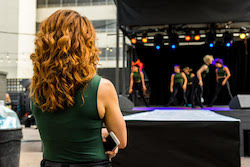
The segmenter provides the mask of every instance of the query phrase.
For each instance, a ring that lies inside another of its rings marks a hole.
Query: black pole
[[[126,83],[125,68],[125,58],[126,54],[125,41],[126,43],[125,39],[125,35],[123,32],[123,55],[122,53],[123,57],[123,62],[122,77],[122,94],[125,95],[126,93]]]
[[[118,94],[120,93],[119,86],[119,27],[120,29],[119,24],[119,20],[118,11],[118,7],[115,9],[117,9],[116,13],[117,17],[116,20],[116,64],[115,79],[115,84],[116,90]]]

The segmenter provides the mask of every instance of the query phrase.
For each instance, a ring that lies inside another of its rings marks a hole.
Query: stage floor
[[[202,110],[219,111],[233,111],[228,107],[230,106],[215,106],[211,107],[197,108],[186,107],[180,106],[171,107],[170,105],[170,107],[158,106],[152,106],[148,107],[142,106],[137,106],[133,108],[133,111],[137,112],[144,111],[162,110]]]

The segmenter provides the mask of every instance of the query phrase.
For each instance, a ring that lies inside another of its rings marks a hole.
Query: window
[[[95,20],[93,21],[92,22],[92,23],[97,33],[98,32],[113,32],[115,31],[116,21],[114,20]]]
[[[36,33],[38,33],[39,32],[41,23],[36,22]]]
[[[91,5],[91,0],[77,0],[77,2],[79,6],[83,5],[84,6]]]
[[[105,32],[106,28],[106,21],[104,20],[99,20],[97,21],[92,21],[92,23],[97,33],[98,32]]]
[[[40,8],[41,7],[45,7],[46,5],[46,0],[37,0],[37,7]]]
[[[62,3],[63,6],[75,6],[76,4],[76,0],[63,0]]]
[[[61,0],[48,0],[48,6],[60,6],[61,4]]]

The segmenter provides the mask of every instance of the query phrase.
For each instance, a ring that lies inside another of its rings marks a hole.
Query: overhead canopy
[[[116,4],[118,8],[119,25],[126,27],[147,26],[159,25],[176,24],[186,24],[209,23],[222,23],[230,21],[237,22],[245,22],[250,21],[250,0],[116,0]]]

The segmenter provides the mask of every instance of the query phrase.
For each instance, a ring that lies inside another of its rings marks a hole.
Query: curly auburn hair
[[[95,76],[96,72],[96,67],[99,61],[99,56],[98,58],[99,51],[95,45],[96,35],[95,31],[90,21],[85,17],[80,16],[80,14],[72,10],[58,10],[41,23],[40,30],[36,36],[35,45],[35,52],[30,57],[33,63],[33,75],[30,90],[30,94],[34,101],[40,108],[43,111],[53,112],[59,110],[63,110],[65,107],[74,105],[74,96],[78,88],[83,85],[85,88],[89,80]]]

